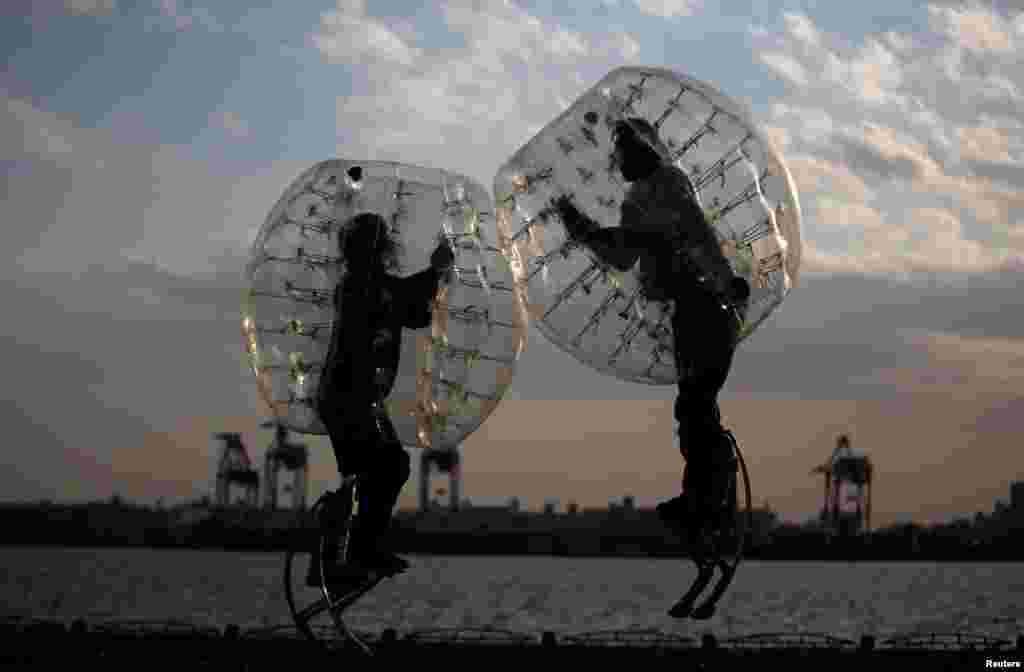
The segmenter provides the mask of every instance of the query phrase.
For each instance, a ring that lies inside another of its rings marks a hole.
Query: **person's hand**
[[[454,255],[449,244],[442,240],[432,254],[430,260],[431,266],[436,269],[441,271],[449,269],[453,265],[454,259]]]
[[[579,211],[568,196],[562,195],[551,203],[563,224],[570,239],[575,242],[584,243],[594,231],[598,230],[599,226],[595,222]]]
[[[751,292],[749,283],[743,277],[734,277],[730,284],[730,297],[735,304],[742,304],[746,303],[750,296]]]

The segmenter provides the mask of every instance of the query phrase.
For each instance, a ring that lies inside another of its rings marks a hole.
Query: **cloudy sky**
[[[120,495],[141,501],[180,500],[210,492],[214,453],[211,432],[241,430],[258,460],[271,437],[258,426],[265,416],[244,363],[238,328],[243,266],[256,231],[285,186],[310,164],[333,156],[409,162],[463,172],[490,187],[495,170],[511,153],[608,71],[625,64],[667,67],[707,81],[744,103],[784,153],[799,189],[806,237],[802,281],[779,310],[741,349],[721,401],[727,425],[734,429],[750,462],[756,501],[799,520],[820,507],[821,483],[808,472],[827,457],[842,431],[876,463],[874,522],[933,521],[990,509],[1024,473],[1024,323],[1019,289],[1024,262],[1024,14],[999,5],[862,0],[856,3],[669,0],[362,2],[235,3],[99,0],[12,0],[0,7],[0,147],[0,306],[0,366],[5,373],[0,416],[5,436],[0,498],[78,500]],[[597,507],[631,493],[643,507],[677,493],[681,464],[673,435],[672,389],[632,385],[594,374],[553,348],[535,331],[508,399],[465,446],[465,494],[475,502],[497,503],[515,494],[536,510],[548,497]],[[335,484],[333,457],[326,442],[313,438],[312,494]],[[412,505],[416,489],[411,481],[402,504]]]

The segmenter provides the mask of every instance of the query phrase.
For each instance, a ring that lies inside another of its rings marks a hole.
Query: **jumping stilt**
[[[343,617],[346,610],[385,579],[394,577],[397,573],[374,572],[357,583],[346,583],[334,580],[328,569],[335,564],[335,558],[328,556],[337,552],[342,568],[349,557],[349,542],[355,516],[356,485],[354,476],[344,480],[340,489],[335,493],[325,493],[312,508],[317,522],[317,544],[312,552],[297,548],[287,554],[285,565],[285,595],[294,621],[299,631],[309,639],[331,649],[347,642],[353,645],[365,655],[374,656],[371,647],[349,628]],[[307,558],[313,567],[300,567],[303,558]],[[337,539],[338,544],[329,542]],[[314,578],[307,584],[308,577]]]
[[[692,612],[691,617],[696,620],[705,620],[710,618],[714,615],[718,602],[729,586],[736,572],[736,567],[724,561],[720,561],[718,565],[720,576],[708,598]]]
[[[706,620],[714,615],[718,603],[732,582],[742,558],[746,534],[752,525],[751,490],[746,466],[734,437],[729,433],[737,458],[737,477],[732,480],[731,508],[726,519],[733,524],[704,534],[692,543],[693,559],[699,572],[688,590],[669,610],[669,615],[674,618],[692,618],[696,620]],[[719,569],[720,575],[709,596],[695,608],[696,601],[713,579],[715,566]],[[740,505],[738,480],[741,476],[743,483],[742,493],[746,502]],[[727,543],[734,538],[735,551],[727,556]]]
[[[698,565],[698,575],[689,589],[684,595],[669,611],[669,615],[675,618],[685,618],[691,615],[695,601],[708,585],[713,577],[714,569],[714,564],[706,564]]]

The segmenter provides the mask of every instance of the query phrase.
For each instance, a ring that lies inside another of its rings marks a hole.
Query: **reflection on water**
[[[762,632],[815,631],[846,637],[965,630],[1012,638],[1024,624],[1024,572],[1021,564],[871,563],[750,563],[743,565],[714,618],[705,622],[675,621],[664,613],[694,578],[691,566],[680,560],[631,558],[465,557],[409,556],[413,569],[372,592],[350,612],[349,622],[358,629],[377,630],[390,626],[401,631],[438,627],[491,627],[535,633],[545,630],[566,633],[591,630],[645,627],[683,634],[713,633],[725,637]],[[232,622],[246,628],[290,623],[283,591],[283,554],[144,549],[8,548],[3,548],[3,571],[0,575],[0,615],[71,621],[171,620],[220,627]]]

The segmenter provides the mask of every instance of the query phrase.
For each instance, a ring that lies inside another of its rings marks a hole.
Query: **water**
[[[664,632],[698,636],[707,631],[723,637],[769,632],[822,632],[851,638],[925,632],[969,631],[1013,639],[1024,626],[1024,572],[1021,564],[883,563],[744,563],[714,618],[706,622],[674,621],[664,613],[690,584],[695,571],[681,560],[636,558],[446,557],[412,555],[410,572],[383,584],[352,609],[347,620],[358,629],[377,631],[390,626],[401,632],[436,627],[491,627],[535,634],[548,629],[560,634],[607,629],[654,628]],[[4,548],[0,581],[0,616],[69,621],[79,617],[90,623],[132,620],[176,621],[221,628],[231,622],[245,628],[291,624],[283,590],[283,554],[150,549]]]

